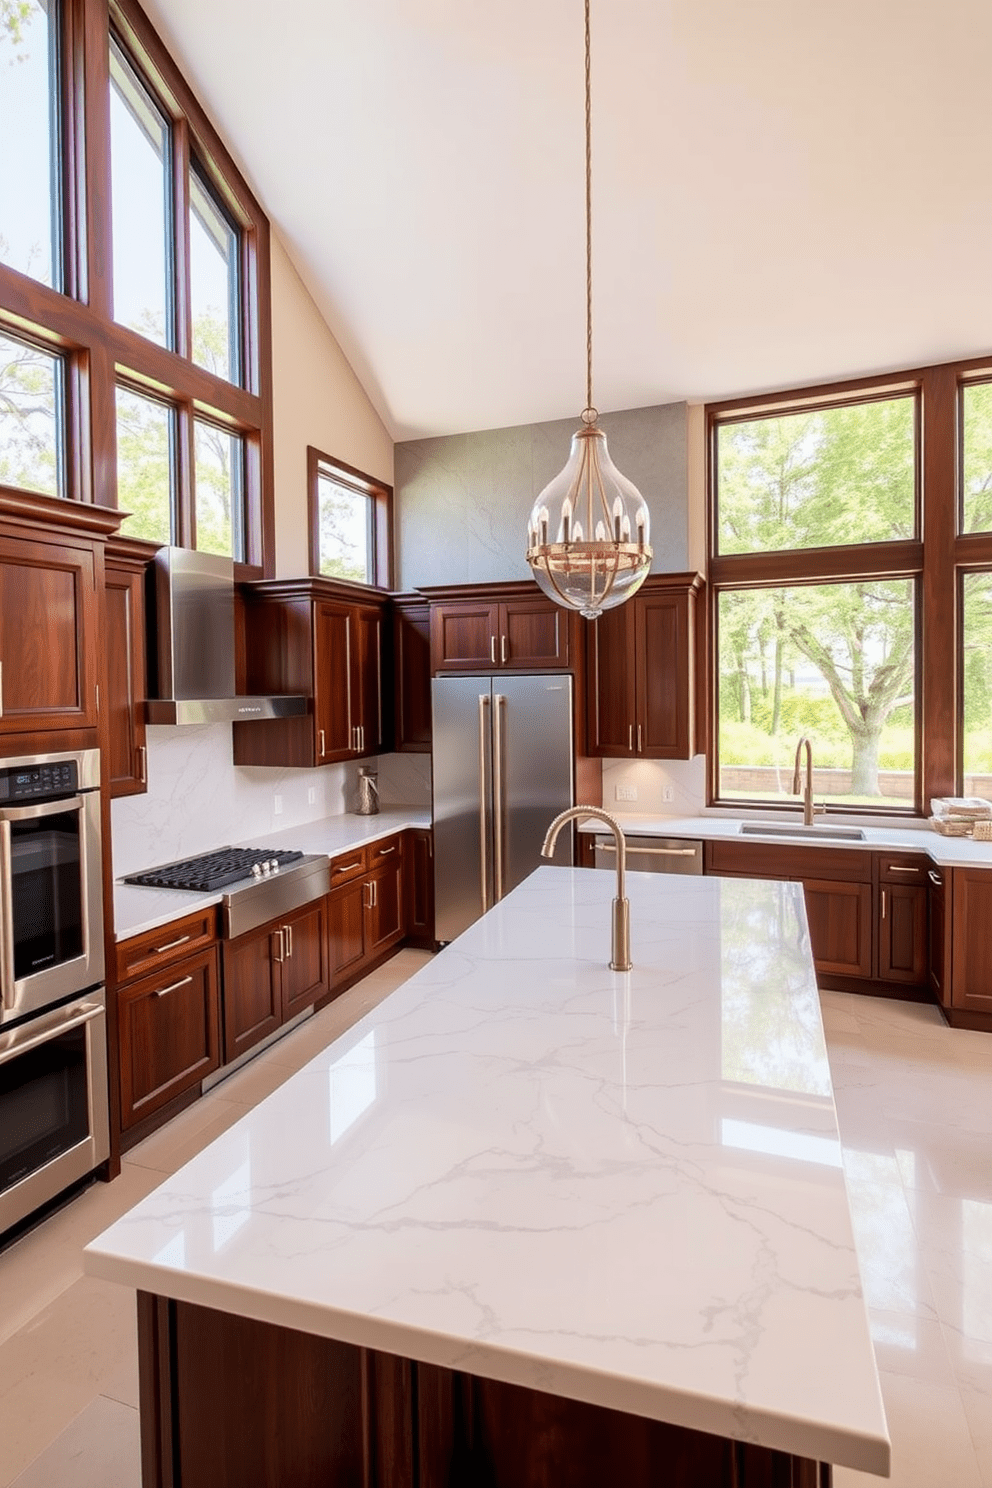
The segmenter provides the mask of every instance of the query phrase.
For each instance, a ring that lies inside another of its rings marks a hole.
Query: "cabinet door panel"
[[[568,665],[568,612],[545,599],[510,601],[499,606],[499,636],[498,660],[500,665],[516,668],[564,667]]]
[[[690,724],[694,708],[688,627],[688,597],[682,594],[635,597],[637,693],[637,726],[639,731],[635,742],[639,755],[654,758],[690,758],[692,744]]]
[[[992,1013],[992,941],[988,928],[992,920],[992,871],[985,869],[956,868],[951,871],[953,884],[951,1002],[954,1008],[983,1013]]]
[[[619,608],[605,612],[597,620],[587,622],[587,752],[593,756],[630,757],[635,751],[635,687],[634,662],[635,627],[632,603],[627,603]]]
[[[398,857],[392,863],[375,871],[370,880],[373,886],[372,904],[369,910],[367,948],[370,957],[375,956],[401,939],[404,933],[404,923],[402,889],[402,860]]]
[[[97,723],[95,680],[96,613],[95,562],[92,550],[0,538],[0,686],[0,733],[34,730],[91,727]]]
[[[314,613],[315,746],[318,764],[350,759],[355,753],[353,728],[359,699],[352,697],[355,640],[351,612],[348,607],[319,602]]]
[[[486,601],[472,602],[467,601],[431,606],[431,658],[433,671],[489,669],[497,661],[498,604]]]
[[[925,888],[913,885],[885,882],[880,886],[879,957],[878,975],[883,980],[920,985],[927,980],[927,897]]]
[[[434,893],[432,833],[428,830],[409,830],[404,851],[405,859],[406,925],[408,938],[412,944],[428,948],[434,948]]]
[[[811,946],[817,972],[870,979],[872,971],[872,885],[812,879],[804,879],[805,899]]]
[[[357,703],[355,721],[362,731],[355,750],[364,756],[381,752],[383,741],[382,678],[382,615],[380,610],[362,608],[355,612],[355,644],[353,654],[352,689]]]
[[[282,1022],[278,957],[282,954],[278,935],[268,930],[249,934],[224,944],[224,1043],[225,1061],[229,1062],[277,1029]]]
[[[359,970],[366,959],[365,946],[365,904],[368,897],[368,880],[363,878],[343,885],[331,891],[327,899],[328,920],[330,975],[332,988]]]
[[[285,1022],[326,994],[330,989],[326,904],[323,899],[286,919],[286,953],[282,968],[282,1014]]]
[[[121,1126],[128,1128],[160,1108],[220,1066],[219,997],[216,948],[209,949],[117,991],[120,1048]]]
[[[395,717],[394,749],[398,752],[430,752],[432,738],[430,636],[429,608],[426,604],[397,606],[394,617]]]
[[[108,734],[110,794],[114,797],[145,792],[147,788],[145,729],[143,706],[147,690],[146,679],[144,598],[143,573],[139,570],[112,567],[108,562],[105,594]]]

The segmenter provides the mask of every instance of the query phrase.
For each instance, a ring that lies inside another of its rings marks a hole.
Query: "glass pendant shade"
[[[574,433],[567,465],[539,494],[529,518],[527,559],[538,585],[556,604],[575,610],[590,619],[632,597],[647,575],[652,559],[649,510],[638,489],[612,464],[604,432],[593,421]]]

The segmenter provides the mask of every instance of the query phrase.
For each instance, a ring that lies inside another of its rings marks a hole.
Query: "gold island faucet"
[[[813,800],[813,766],[812,745],[808,736],[802,736],[797,745],[795,758],[792,794],[803,794],[804,812],[803,818],[805,826],[812,826],[815,814],[822,814],[826,808],[821,805],[816,805]],[[806,750],[806,769],[805,788],[802,783],[801,756],[804,745]]]
[[[550,824],[540,854],[547,859],[552,857],[559,832],[567,822],[591,817],[603,821],[612,831],[615,839],[617,863],[617,894],[612,907],[612,957],[609,968],[616,971],[628,971],[632,969],[630,954],[630,927],[629,904],[625,894],[625,837],[618,821],[610,814],[601,808],[580,805],[561,812]]]

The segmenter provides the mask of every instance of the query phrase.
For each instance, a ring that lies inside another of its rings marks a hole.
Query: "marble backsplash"
[[[230,724],[186,727],[148,727],[148,793],[112,801],[113,864],[115,877],[225,845],[250,841],[253,835],[283,830],[316,819],[354,810],[358,765],[353,763],[310,769],[241,768],[233,764]],[[430,756],[390,756],[364,762],[379,768],[382,804],[430,805]]]
[[[602,769],[603,805],[605,810],[677,817],[696,816],[704,810],[706,789],[706,756],[699,755],[688,761],[651,761],[604,760]],[[636,799],[617,799],[617,787],[624,791],[636,790]],[[666,791],[671,791],[671,800],[665,800]]]

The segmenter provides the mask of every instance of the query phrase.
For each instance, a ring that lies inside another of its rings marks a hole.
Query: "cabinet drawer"
[[[368,866],[368,848],[361,847],[330,859],[330,887],[351,881],[366,871]]]
[[[168,970],[133,983],[118,992],[118,1018],[120,1046],[121,1124],[126,1129],[157,1110],[217,1069],[220,1063],[218,954],[216,946],[171,965]]]
[[[870,884],[872,880],[872,857],[870,853],[852,849],[782,845],[768,843],[724,840],[708,842],[705,858],[707,872],[715,874],[726,873],[757,878],[802,880],[811,879],[829,879]]]
[[[880,881],[896,884],[900,883],[925,886],[927,882],[927,870],[930,864],[928,859],[908,853],[883,853],[878,855],[879,877]]]
[[[214,942],[217,934],[217,906],[211,906],[204,911],[147,931],[118,943],[116,949],[116,979],[119,984],[140,976],[158,973],[176,962]]]
[[[389,838],[372,844],[367,849],[367,866],[371,870],[383,864],[394,860],[400,856],[402,851],[402,834],[397,834]]]

